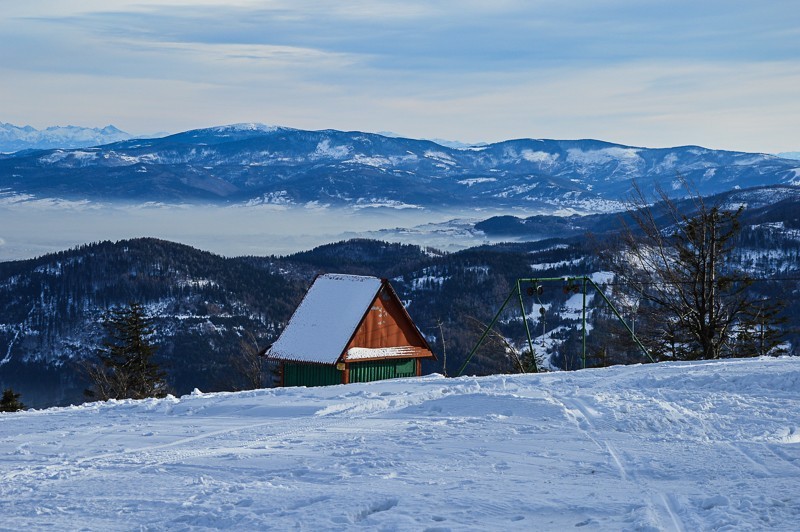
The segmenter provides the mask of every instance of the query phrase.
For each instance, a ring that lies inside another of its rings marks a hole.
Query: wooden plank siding
[[[415,359],[407,358],[409,359],[383,360],[370,361],[348,364],[349,383],[362,382],[370,382],[380,380],[409,377],[417,376],[416,363]]]
[[[284,362],[282,365],[282,372],[281,385],[286,387],[299,386],[306,386],[310,387],[340,384],[344,383],[344,371],[338,369],[334,366],[322,364],[316,364]]]
[[[421,372],[421,359],[406,358],[402,359],[374,360],[346,364],[345,370],[340,370],[333,366],[321,364],[283,362],[281,385],[286,387],[301,386],[313,387],[360,382],[369,382],[380,380],[420,376]]]
[[[420,348],[420,356],[430,357],[431,355],[427,345],[408,316],[400,301],[390,291],[387,285],[384,285],[375,298],[357,330],[347,346],[347,350],[354,347],[371,348],[384,348],[398,346],[411,346]]]

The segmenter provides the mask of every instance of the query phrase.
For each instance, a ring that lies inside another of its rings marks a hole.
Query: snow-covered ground
[[[352,528],[402,530],[797,530],[800,519],[800,359],[783,358],[696,363],[671,363],[535,375],[448,379],[439,376],[311,389],[278,389],[236,393],[201,394],[158,400],[127,401],[0,415],[0,529],[201,530],[206,528],[322,530]]]

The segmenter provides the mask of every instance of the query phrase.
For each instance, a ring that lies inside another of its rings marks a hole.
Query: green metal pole
[[[587,338],[586,319],[586,295],[587,279],[584,275],[583,280],[583,294],[582,317],[582,369],[586,369],[586,342]]]
[[[477,343],[470,352],[467,358],[462,365],[457,373],[456,377],[460,377],[473,356],[483,342],[494,325],[502,312],[514,294],[519,291],[519,281],[516,287],[511,291],[498,312],[496,314],[482,335]]]
[[[524,300],[523,302],[522,292],[520,284],[520,280],[517,280],[517,291],[519,296],[519,300],[523,323],[524,323],[528,343],[530,351],[531,359],[533,363],[533,372],[538,374],[538,366],[534,352],[532,340],[528,323],[525,313]]]
[[[615,307],[596,283],[590,279],[588,280],[612,310],[615,315],[628,331],[633,339],[641,350],[651,362],[655,362],[651,355],[640,341],[633,331],[620,314]]]

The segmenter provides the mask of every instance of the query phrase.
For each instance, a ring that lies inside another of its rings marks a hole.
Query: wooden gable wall
[[[427,345],[408,316],[401,303],[387,286],[383,286],[374,299],[360,326],[349,343],[347,349],[354,347],[371,348],[382,348],[404,346],[412,346],[427,349]]]

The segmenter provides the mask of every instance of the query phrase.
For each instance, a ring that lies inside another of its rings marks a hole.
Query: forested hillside
[[[101,321],[107,309],[134,301],[142,303],[156,322],[157,361],[167,370],[169,383],[176,393],[188,393],[195,387],[208,391],[242,388],[246,384],[233,359],[266,347],[275,340],[315,275],[326,271],[388,277],[421,330],[430,341],[439,359],[424,369],[454,375],[518,278],[559,278],[586,275],[597,281],[625,319],[636,326],[638,307],[622,295],[624,287],[612,283],[607,260],[615,248],[615,232],[584,233],[566,238],[478,247],[452,253],[369,240],[347,240],[289,256],[225,258],[180,244],[152,239],[100,242],[30,260],[0,263],[0,386],[20,391],[26,404],[37,406],[80,402],[85,385],[80,361],[93,354],[102,337]],[[785,317],[799,316],[800,242],[795,200],[785,200],[747,210],[734,261],[756,279],[749,289],[767,298],[786,302]],[[568,282],[544,282],[542,294],[525,295],[524,304],[534,340],[534,350],[545,368],[572,369],[583,366],[580,297]],[[587,297],[588,317],[587,366],[644,361],[643,357],[601,298],[590,292]],[[512,305],[498,320],[497,331],[466,367],[468,374],[519,371],[512,352],[526,350],[520,307]],[[795,319],[782,326],[790,332],[788,350],[797,352]],[[594,226],[612,225],[616,214]]]
[[[102,335],[100,323],[106,309],[133,301],[143,302],[157,323],[158,360],[168,369],[172,386],[180,393],[194,388],[223,389],[236,386],[235,374],[231,376],[229,358],[240,349],[239,344],[249,331],[260,338],[274,336],[299,300],[305,284],[270,272],[240,259],[227,259],[183,245],[152,239],[137,239],[114,243],[101,242],[31,260],[0,263],[0,345],[4,346],[0,369],[0,380],[19,389],[36,405],[35,396],[47,397],[42,403],[61,403],[79,400],[84,384],[80,378],[79,360],[92,354]]]

